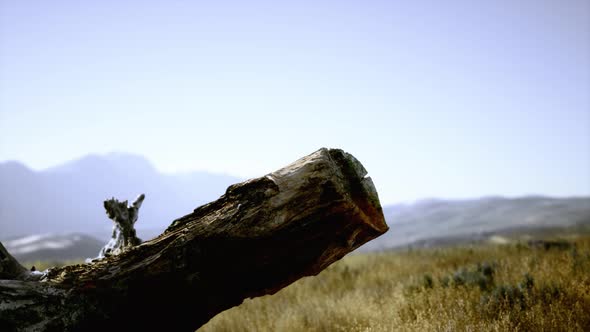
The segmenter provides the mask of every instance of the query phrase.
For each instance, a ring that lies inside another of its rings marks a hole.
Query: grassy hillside
[[[198,332],[225,331],[471,331],[590,331],[590,235],[561,237],[557,242],[543,242],[533,246],[523,242],[426,249],[349,256],[327,269],[316,277],[303,279],[271,296],[246,300],[243,304],[216,316]]]

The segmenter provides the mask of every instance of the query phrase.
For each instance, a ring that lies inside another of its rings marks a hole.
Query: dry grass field
[[[516,239],[494,238],[494,243],[425,249],[401,250],[381,253],[349,255],[316,276],[302,279],[273,295],[245,300],[243,304],[218,314],[198,332],[237,331],[590,331],[590,236],[586,231],[585,235],[565,235],[550,237],[536,243]],[[28,262],[25,266],[35,265],[39,271],[51,266],[80,263],[74,261],[65,263],[45,262]]]
[[[372,254],[359,254],[346,257],[315,277],[302,279],[274,295],[247,300],[241,305],[219,314],[198,332],[233,331],[590,331],[590,236],[569,235],[552,242],[538,242],[534,246],[525,241],[511,241],[506,244],[487,244],[431,249],[418,249]]]

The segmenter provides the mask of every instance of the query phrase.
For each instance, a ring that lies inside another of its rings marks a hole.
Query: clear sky
[[[369,170],[384,204],[427,197],[460,198],[493,195],[590,195],[590,0],[406,1],[204,1],[0,1],[0,160],[18,160],[37,170],[91,153],[130,152],[144,155],[161,171],[207,170],[247,177],[262,176],[322,147],[339,147],[355,155]]]

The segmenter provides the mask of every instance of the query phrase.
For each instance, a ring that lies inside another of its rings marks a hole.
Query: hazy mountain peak
[[[90,154],[47,169],[44,172],[59,173],[67,173],[85,171],[83,172],[101,173],[107,170],[114,170],[132,172],[145,174],[146,173],[155,173],[156,170],[149,160],[142,156],[136,154],[116,152],[112,152],[104,155]]]
[[[102,156],[102,157],[107,160],[114,163],[123,163],[133,165],[141,165],[146,166],[153,167],[150,161],[142,155],[130,153],[120,152],[111,152]]]
[[[173,220],[190,212],[200,205],[216,199],[223,194],[228,186],[242,180],[237,178],[204,172],[197,172],[181,176],[160,174],[147,159],[139,155],[119,152],[102,155],[88,155],[39,172],[29,170],[19,162],[5,162],[0,165],[0,239],[15,236],[37,233],[59,233],[80,232],[109,235],[112,224],[104,214],[103,200],[113,197],[123,200],[131,200],[141,193],[146,194],[146,201],[142,208],[137,226],[139,230],[156,229],[164,229]]]
[[[8,161],[0,162],[0,169],[4,172],[15,172],[28,173],[32,173],[33,171],[26,166],[26,165],[22,163],[17,161],[10,160]]]

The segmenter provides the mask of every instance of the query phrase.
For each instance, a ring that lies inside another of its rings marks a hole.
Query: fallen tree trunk
[[[128,330],[193,331],[220,312],[241,303],[245,298],[274,293],[303,276],[315,275],[362,244],[386,232],[387,228],[375,188],[362,165],[352,156],[340,150],[322,149],[273,173],[232,186],[218,199],[173,222],[164,233],[156,238],[94,263],[69,266],[49,270],[39,282],[16,277],[0,281],[0,331],[22,330],[51,331]],[[18,263],[11,270],[13,276],[22,275]]]

